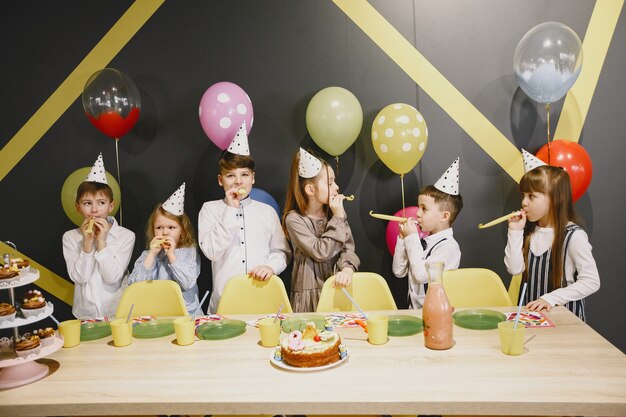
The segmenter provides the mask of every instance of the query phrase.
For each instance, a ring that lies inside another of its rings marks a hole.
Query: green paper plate
[[[197,327],[196,332],[200,340],[221,340],[235,337],[244,333],[246,329],[246,322],[239,320],[227,319],[223,319],[218,321],[207,322]]]
[[[423,321],[418,317],[406,315],[394,315],[388,317],[388,336],[405,336],[417,334],[423,331]]]
[[[453,316],[454,323],[458,326],[465,328],[478,330],[497,329],[498,323],[506,320],[505,314],[496,311],[483,309],[470,309],[457,312]]]
[[[306,323],[311,322],[315,323],[317,330],[324,330],[325,326],[325,316],[319,315],[311,315],[309,316],[292,316],[284,320],[282,324],[282,329],[285,333],[289,333],[295,330],[299,330],[301,331],[306,328]]]
[[[90,322],[81,324],[81,328],[80,341],[88,341],[100,339],[111,335],[111,328],[109,322]]]
[[[146,339],[162,337],[170,335],[175,332],[173,323],[173,319],[155,319],[149,321],[136,324],[133,325],[133,337],[141,339]]]

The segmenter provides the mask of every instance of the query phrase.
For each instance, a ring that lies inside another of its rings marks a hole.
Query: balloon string
[[[336,166],[336,177],[340,176],[339,175],[339,156],[337,156],[339,155],[335,156]]]
[[[119,150],[118,148],[119,138],[115,138],[116,161],[117,165],[117,173],[118,181],[120,189],[120,201],[118,202],[119,206],[120,222],[119,221],[120,226],[123,226],[123,215],[122,204],[121,200],[122,200],[121,194],[122,188],[122,184],[119,166],[120,166],[119,161]]]
[[[547,136],[548,156],[548,164],[550,165],[551,162],[550,147],[551,140],[550,135],[550,102],[545,105],[546,110],[547,130]]]
[[[402,197],[402,201],[403,217],[406,217],[405,208],[405,195],[403,177],[404,179],[404,174],[401,174],[400,177],[401,181]]]

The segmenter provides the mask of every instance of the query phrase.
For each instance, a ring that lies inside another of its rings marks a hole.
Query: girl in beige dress
[[[354,242],[343,205],[344,196],[338,192],[334,171],[325,161],[321,161],[301,148],[293,158],[283,218],[283,227],[293,249],[293,265],[291,285],[291,302],[294,312],[308,312],[315,311],[324,281],[336,274],[336,285],[344,287],[351,284],[353,272],[358,269],[360,261],[355,252]]]

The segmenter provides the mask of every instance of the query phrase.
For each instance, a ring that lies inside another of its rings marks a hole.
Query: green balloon
[[[85,167],[78,169],[69,175],[62,186],[61,195],[61,201],[63,209],[68,217],[75,225],[80,226],[84,220],[82,216],[76,208],[76,193],[79,186],[87,177],[93,167]],[[115,203],[114,209],[111,214],[113,217],[117,213],[121,200],[121,193],[119,185],[115,178],[108,172],[106,172],[107,181],[112,190]]]
[[[357,98],[349,91],[340,87],[328,87],[315,94],[309,103],[306,113],[306,124],[310,135],[317,145],[332,156],[339,156],[349,148],[358,137],[362,127],[363,119],[363,114],[361,106]]]

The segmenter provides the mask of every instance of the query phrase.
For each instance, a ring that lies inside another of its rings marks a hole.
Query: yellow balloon
[[[373,147],[380,160],[395,173],[402,175],[412,170],[422,157],[426,149],[428,138],[428,130],[424,118],[415,108],[407,104],[397,103],[386,106],[380,111],[373,121],[371,134]]]
[[[75,225],[80,226],[83,221],[83,217],[77,210],[75,205],[77,188],[85,180],[93,167],[85,167],[78,169],[69,175],[62,186],[61,195],[61,200],[63,209],[68,217]],[[113,216],[117,213],[121,200],[121,194],[119,185],[113,176],[108,172],[106,172],[107,181],[112,190],[115,203],[114,209],[111,215]]]
[[[328,87],[315,94],[309,103],[306,113],[306,123],[309,134],[318,146],[330,155],[335,156],[341,155],[352,145],[359,135],[362,127],[363,119],[363,114],[361,106],[357,98],[349,91],[340,87]]]

